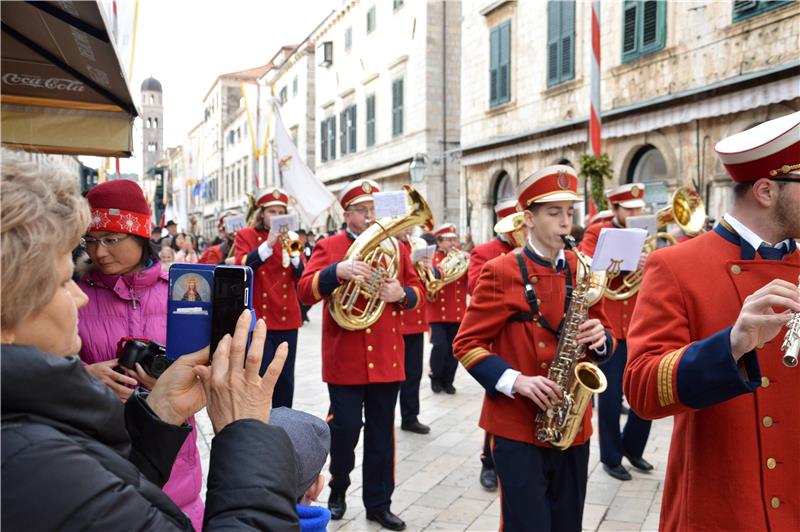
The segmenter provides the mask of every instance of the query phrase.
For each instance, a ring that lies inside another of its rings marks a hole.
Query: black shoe
[[[400,531],[405,529],[406,525],[404,521],[387,509],[379,512],[373,513],[368,512],[366,515],[367,520],[378,522],[383,527],[390,530]]]
[[[480,483],[483,488],[489,491],[494,491],[498,488],[498,483],[495,469],[482,465],[479,480],[480,478]]]
[[[430,431],[430,427],[415,420],[416,421],[401,424],[401,430],[413,432],[419,434],[428,434]]]
[[[624,455],[627,460],[638,470],[648,472],[653,470],[654,466],[641,457],[634,457],[626,453]]]
[[[444,388],[445,393],[452,395],[456,393],[456,391],[455,387],[451,384],[446,384],[445,383]]]
[[[328,508],[331,513],[331,520],[338,520],[342,519],[346,511],[347,506],[346,503],[346,495],[344,492],[338,493],[331,491],[328,500]]]
[[[442,384],[437,381],[432,379],[431,382],[431,388],[434,393],[441,393],[443,389]]]
[[[602,468],[611,476],[619,480],[624,481],[631,480],[632,478],[631,474],[620,464],[614,466],[610,466],[604,463]]]

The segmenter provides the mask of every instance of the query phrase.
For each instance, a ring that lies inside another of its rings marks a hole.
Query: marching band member
[[[642,291],[648,296],[640,298],[629,334],[629,359],[623,387],[633,409],[650,419],[675,415],[659,526],[660,530],[800,530],[800,492],[795,484],[800,467],[798,444],[800,440],[800,370],[783,366],[780,349],[790,311],[800,312],[800,294],[797,287],[800,259],[794,239],[800,237],[800,111],[721,140],[714,148],[734,183],[734,207],[712,231],[686,242],[653,252],[646,263]]]
[[[228,233],[224,223],[226,218],[234,214],[229,212],[222,215],[218,221],[217,225],[218,235],[221,240],[220,244],[208,246],[199,259],[197,263],[204,264],[212,264],[216,265],[225,264],[235,264],[235,257],[228,257],[231,247],[234,242],[234,238],[235,234]]]
[[[501,491],[502,529],[507,530],[581,530],[587,475],[591,426],[591,406],[586,409],[580,430],[571,447],[560,450],[537,440],[535,420],[538,412],[548,409],[562,392],[558,385],[546,377],[557,350],[566,300],[576,282],[577,258],[573,251],[564,251],[561,236],[570,233],[578,181],[574,169],[564,165],[554,165],[538,171],[521,182],[517,189],[518,202],[523,212],[529,240],[523,250],[490,260],[482,270],[454,346],[456,357],[486,391],[479,425],[493,436],[493,455]],[[590,356],[602,360],[612,353],[614,341],[601,322],[602,310],[595,306],[590,311],[590,318],[579,326],[577,340],[588,347]]]
[[[467,284],[468,293],[471,295],[480,273],[487,262],[492,259],[510,253],[514,248],[510,235],[498,234],[490,241],[474,248],[470,254],[470,260]],[[482,465],[479,480],[482,487],[488,490],[493,491],[497,489],[497,478],[491,454],[491,437],[490,433],[485,433],[483,449],[480,459]],[[517,200],[513,199],[500,202],[494,208],[497,220],[499,220],[516,212]]]
[[[289,197],[286,192],[278,188],[268,188],[262,192],[257,201],[259,209],[252,226],[238,230],[234,240],[236,264],[248,265],[254,270],[253,305],[258,317],[264,319],[268,328],[261,368],[261,373],[265,372],[274,355],[277,348],[284,341],[288,343],[288,355],[281,374],[276,384],[273,395],[273,408],[292,406],[294,389],[294,374],[298,329],[302,325],[296,287],[304,266],[302,257],[292,257],[288,267],[282,265],[283,246],[279,239],[280,232],[271,230],[270,217],[288,214]]]
[[[330,400],[329,424],[331,429],[330,492],[328,506],[334,520],[341,519],[346,511],[346,494],[355,460],[354,452],[362,428],[362,410],[364,417],[364,445],[362,497],[368,519],[392,530],[403,530],[406,524],[390,510],[394,483],[394,412],[400,384],[405,378],[401,310],[413,311],[422,295],[421,287],[408,254],[401,251],[397,278],[387,279],[380,289],[380,298],[387,303],[379,320],[366,329],[349,331],[339,326],[328,311],[331,293],[345,281],[370,277],[372,272],[368,264],[356,259],[343,260],[351,245],[373,220],[375,212],[372,193],[380,191],[375,181],[360,179],[350,183],[340,192],[340,203],[344,211],[346,229],[318,242],[299,284],[300,300],[310,306],[324,299],[322,339],[322,378],[328,385]]]
[[[627,299],[617,300],[603,298],[602,303],[604,312],[608,318],[614,335],[618,342],[616,352],[603,367],[608,383],[606,391],[598,396],[598,426],[600,445],[600,459],[606,472],[618,480],[631,480],[632,476],[622,464],[623,455],[636,468],[645,472],[653,470],[653,466],[642,457],[652,423],[639,417],[634,411],[629,411],[624,429],[620,433],[620,418],[622,406],[622,380],[627,357],[627,337],[630,321],[636,304],[637,293]],[[612,208],[613,217],[588,226],[579,249],[589,256],[593,256],[600,232],[604,228],[624,228],[628,217],[640,215],[645,205],[644,201],[645,183],[630,183],[606,191],[606,196]],[[624,275],[620,275],[611,281],[611,287],[615,288],[622,284]]]
[[[431,388],[434,393],[439,393],[444,390],[448,394],[455,394],[456,390],[453,384],[458,364],[453,355],[452,344],[466,309],[467,283],[467,276],[465,275],[459,279],[446,285],[437,292],[434,298],[427,307],[427,318],[430,325],[431,335],[430,339],[432,346],[430,358],[431,376]],[[458,237],[455,225],[451,223],[445,223],[434,229],[437,249],[433,259],[433,267],[438,266],[451,250],[458,246]]]
[[[402,331],[405,349],[405,381],[400,385],[399,399],[401,415],[401,429],[420,434],[426,434],[430,433],[430,427],[419,422],[418,417],[420,408],[419,403],[419,388],[423,369],[424,347],[424,334],[428,329],[426,310],[426,297],[420,297],[417,305],[413,310],[401,311],[402,319]],[[409,241],[414,228],[410,228],[397,235],[405,253],[411,254],[411,245]],[[426,267],[432,267],[430,259],[426,259],[428,263]]]

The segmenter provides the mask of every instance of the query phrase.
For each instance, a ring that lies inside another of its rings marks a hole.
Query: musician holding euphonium
[[[280,343],[287,342],[289,347],[287,358],[273,394],[273,407],[292,407],[294,388],[294,371],[298,332],[302,322],[297,295],[296,285],[303,271],[304,261],[299,255],[291,258],[288,263],[283,260],[284,251],[281,232],[270,223],[272,217],[286,215],[288,211],[289,197],[284,190],[272,187],[262,191],[256,202],[257,209],[250,227],[244,227],[236,232],[234,243],[235,263],[250,266],[254,271],[253,294],[253,306],[258,317],[264,319],[268,328],[261,368],[262,373],[266,370]]]
[[[415,207],[406,218],[376,220],[372,193],[380,191],[376,182],[366,179],[350,182],[339,194],[347,229],[318,242],[298,286],[301,301],[309,306],[324,300],[322,339],[322,378],[328,385],[330,401],[329,425],[331,430],[330,491],[328,506],[334,520],[341,519],[346,511],[346,494],[355,460],[354,451],[358,442],[364,415],[364,446],[362,498],[368,519],[392,530],[402,530],[406,524],[391,512],[390,506],[394,485],[394,412],[400,384],[405,378],[401,311],[413,311],[423,294],[407,250],[392,237],[409,226],[429,224],[430,212],[423,200],[415,192],[407,191],[409,200]]]
[[[479,426],[492,435],[495,467],[501,491],[501,522],[504,530],[523,531],[540,530],[581,531],[587,481],[591,419],[591,394],[601,390],[604,380],[598,368],[584,359],[605,360],[614,350],[614,339],[604,326],[601,306],[589,307],[587,276],[578,276],[578,256],[573,250],[565,250],[563,237],[570,235],[578,180],[575,170],[563,164],[543,168],[522,181],[517,188],[517,199],[522,210],[527,237],[523,250],[494,258],[484,265],[454,344],[455,355],[468,372],[486,389]],[[558,430],[540,431],[539,418],[550,418],[549,428]],[[570,411],[560,423],[550,415]],[[568,386],[563,387],[555,382],[557,372]],[[576,411],[569,407],[573,399]]]
[[[637,302],[637,293],[629,293],[619,297],[603,296],[602,303],[604,311],[609,320],[614,335],[618,342],[616,351],[611,358],[603,367],[608,383],[607,390],[598,397],[598,428],[600,448],[600,460],[606,473],[619,480],[631,480],[632,476],[622,464],[623,456],[636,468],[646,472],[654,468],[643,456],[652,423],[639,417],[634,411],[629,411],[624,428],[620,432],[620,420],[622,404],[622,379],[627,358],[627,346],[626,339],[631,318]],[[579,249],[588,256],[593,256],[600,232],[604,228],[626,228],[628,217],[641,215],[644,205],[645,183],[630,183],[607,190],[606,196],[613,215],[610,219],[588,226]],[[623,284],[626,277],[623,273],[610,280],[609,289],[616,290]],[[647,252],[642,251],[638,268],[643,268]]]
[[[649,419],[675,416],[664,488],[659,528],[665,530],[800,530],[800,492],[797,488],[797,475],[800,470],[800,414],[800,369],[784,365],[781,349],[792,315],[800,310],[800,291],[797,286],[800,258],[795,241],[800,235],[800,111],[769,121],[719,141],[714,149],[733,182],[732,208],[711,231],[683,243],[654,251],[647,260],[639,301],[628,334],[628,363],[624,377],[624,391],[634,411]]]

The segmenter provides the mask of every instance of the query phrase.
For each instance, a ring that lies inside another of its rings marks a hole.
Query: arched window
[[[644,199],[648,206],[655,208],[665,205],[669,201],[669,196],[666,182],[668,178],[666,160],[658,149],[649,144],[640,148],[633,157],[627,172],[627,183],[639,182],[647,185]]]
[[[154,118],[153,121],[153,127],[158,128],[158,118]]]
[[[515,197],[515,189],[513,181],[510,175],[506,171],[501,171],[496,180],[493,198],[493,205],[497,205],[499,203]],[[496,215],[492,209],[493,224],[497,222]]]

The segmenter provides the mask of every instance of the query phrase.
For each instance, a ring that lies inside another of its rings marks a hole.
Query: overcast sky
[[[151,76],[161,81],[164,98],[164,139],[166,148],[181,144],[189,130],[203,118],[202,100],[218,75],[265,64],[282,45],[299,43],[333,10],[341,5],[342,0],[140,0],[132,76],[130,84],[135,102],[140,103],[140,87],[143,80]],[[118,0],[120,44],[119,49],[124,65],[129,63],[130,47],[126,47],[133,17],[134,0]],[[141,174],[141,125],[137,119],[134,135],[134,158],[121,160],[121,171]],[[97,158],[83,158],[88,165],[97,166]],[[104,5],[110,10],[111,0],[104,0]]]

